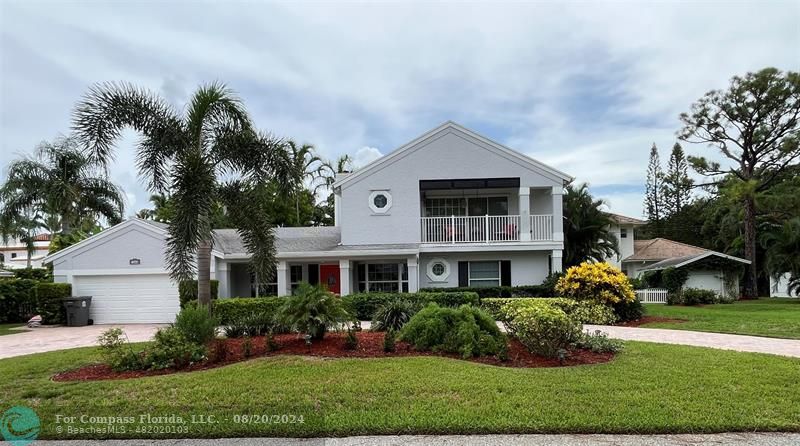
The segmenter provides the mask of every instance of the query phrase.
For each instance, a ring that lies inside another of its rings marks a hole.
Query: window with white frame
[[[376,214],[384,214],[388,212],[392,205],[392,197],[388,190],[375,190],[377,191],[372,191],[369,197],[368,204],[372,211]]]
[[[299,285],[303,280],[303,265],[290,265],[290,286],[293,293]]]
[[[433,282],[445,282],[450,274],[450,264],[444,259],[438,258],[434,258],[429,261],[426,269],[426,273],[429,279]]]
[[[479,261],[475,262],[469,262],[469,287],[487,287],[500,286],[501,280],[501,267],[499,261]]]
[[[425,216],[432,217],[466,216],[466,199],[462,198],[427,198],[425,201]]]
[[[425,216],[430,217],[463,216],[481,216],[488,215],[495,216],[508,215],[509,205],[507,196],[483,196],[466,198],[460,197],[452,197],[430,198],[425,198]]]
[[[360,263],[357,265],[358,287],[359,292],[408,292],[408,272],[406,263]]]

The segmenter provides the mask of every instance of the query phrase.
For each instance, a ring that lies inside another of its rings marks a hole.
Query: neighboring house
[[[607,213],[614,223],[608,230],[617,238],[618,242],[619,254],[607,258],[604,260],[627,274],[625,267],[622,263],[622,260],[632,255],[634,251],[635,229],[640,226],[647,224],[647,221],[637,219],[617,214]]]
[[[28,254],[26,244],[15,239],[10,239],[8,243],[4,244],[0,244],[0,262],[6,269],[15,269],[26,268],[28,265]],[[51,237],[50,234],[39,234],[34,237],[34,252],[32,253],[30,266],[34,268],[38,268],[42,267],[42,260],[47,256]]]
[[[277,228],[275,232],[278,264],[276,278],[253,278],[248,269],[249,256],[236,230],[215,230],[211,277],[219,281],[219,297],[267,295],[288,295],[299,282],[322,283],[340,296],[360,291],[413,292],[425,287],[483,286],[539,284],[552,272],[560,271],[563,247],[562,198],[564,186],[572,177],[449,121],[353,173],[338,175],[334,185],[335,227]],[[177,287],[169,280],[164,263],[165,225],[133,218],[78,243],[45,259],[53,264],[55,281],[73,283],[73,294],[94,296],[90,314],[96,323],[145,322],[170,322],[178,310]]]

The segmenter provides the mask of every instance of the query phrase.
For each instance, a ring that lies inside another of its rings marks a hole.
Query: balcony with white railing
[[[552,215],[530,215],[530,237],[523,237],[520,215],[508,215],[494,216],[486,215],[479,216],[421,217],[421,242],[432,244],[483,243],[495,243],[529,241],[548,241],[553,240],[553,230]]]

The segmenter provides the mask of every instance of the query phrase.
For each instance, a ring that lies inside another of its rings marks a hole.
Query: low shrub
[[[255,298],[233,298],[219,299],[213,303],[213,312],[222,325],[228,325],[234,322],[242,321],[251,315],[256,314],[267,314],[272,316],[276,315],[280,308],[287,299],[284,297],[257,297]]]
[[[409,300],[397,299],[385,303],[379,307],[376,311],[372,321],[371,330],[376,331],[386,331],[390,330],[399,331],[419,310],[419,304],[410,302]]]
[[[619,353],[624,347],[623,341],[609,338],[607,334],[597,329],[594,333],[582,333],[578,340],[574,343],[576,347],[590,350],[596,353]]]
[[[185,337],[181,331],[174,327],[167,327],[157,331],[154,336],[154,341],[145,351],[144,358],[145,368],[152,369],[180,368],[201,361],[205,358],[207,352],[205,346],[196,344]]]
[[[466,291],[460,291],[454,292],[446,291],[438,292],[398,293],[361,293],[348,295],[341,298],[348,310],[359,320],[372,320],[375,316],[378,308],[387,303],[399,300],[406,300],[420,307],[432,302],[444,307],[457,307],[465,304],[474,305],[478,305],[480,299],[477,293]]]
[[[110,366],[114,371],[140,370],[145,368],[145,364],[142,351],[133,349],[122,329],[118,328],[112,328],[102,333],[98,338],[98,342],[104,362]]]
[[[242,343],[242,355],[244,358],[248,358],[252,356],[253,351],[252,338],[248,336],[247,336]]]
[[[534,302],[524,305],[506,305],[504,309],[506,313],[504,322],[509,333],[516,338],[531,352],[547,357],[563,357],[570,345],[579,339],[581,332],[581,324],[569,316],[562,310],[553,305],[540,302]]]
[[[590,300],[609,305],[622,301],[632,301],[636,299],[633,289],[627,276],[618,269],[605,262],[596,263],[584,262],[579,265],[570,267],[558,282],[556,289],[559,296],[578,300]]]
[[[387,353],[395,352],[396,348],[396,332],[390,329],[385,332],[383,342],[383,351]]]
[[[358,339],[356,335],[356,331],[350,328],[346,331],[345,344],[345,350],[356,350],[358,346]]]
[[[181,308],[183,308],[189,303],[198,301],[198,282],[195,280],[185,280],[179,282],[179,299]],[[211,301],[217,300],[218,296],[219,280],[210,280]]]
[[[71,296],[72,291],[71,284],[65,283],[60,283],[38,282],[34,289],[36,305],[36,313],[41,316],[44,324],[62,324],[66,322],[66,309],[63,303],[63,299]]]
[[[545,297],[553,295],[553,284],[548,283],[546,278],[546,282],[541,285],[505,286],[483,287],[433,287],[421,288],[419,292],[434,293],[458,293],[467,292],[476,293],[480,299],[487,298],[537,297]],[[551,275],[554,279],[552,280],[557,280],[558,275]]]
[[[285,299],[279,311],[277,320],[280,324],[300,332],[310,335],[312,339],[318,340],[323,338],[325,333],[330,329],[337,330],[352,319],[341,299],[320,286],[313,286],[306,283],[301,283],[295,294]]]
[[[621,301],[613,304],[612,308],[618,322],[626,322],[641,319],[645,313],[645,309],[642,303],[637,298],[632,301]]]
[[[667,298],[666,304],[671,306],[672,305],[679,305],[683,304],[683,300],[682,296],[680,292],[676,292],[674,293],[668,293]]]
[[[495,355],[500,353],[501,345],[507,341],[489,314],[479,308],[468,305],[463,305],[457,308],[441,307],[435,303],[431,303],[421,310],[406,323],[400,334],[400,339],[413,345],[417,350],[428,351],[439,351],[453,353],[458,353],[465,358],[476,356]]]
[[[183,308],[177,315],[173,326],[189,341],[203,346],[216,337],[216,328],[219,324],[217,318],[209,314],[208,308],[194,304],[190,304]]]
[[[518,306],[533,305],[549,305],[564,311],[565,313],[581,323],[604,325],[612,324],[617,321],[617,317],[611,307],[591,301],[576,301],[571,299],[561,298],[503,298],[499,299],[483,299],[481,305],[488,313],[498,320],[504,321],[507,316],[507,312],[502,308],[508,305],[514,307]]]
[[[681,291],[681,296],[683,305],[691,306],[705,304],[714,304],[719,300],[718,295],[714,291],[694,288],[686,288]]]
[[[11,322],[25,322],[36,313],[36,297],[34,289],[39,282],[31,279],[0,279],[0,323]]]

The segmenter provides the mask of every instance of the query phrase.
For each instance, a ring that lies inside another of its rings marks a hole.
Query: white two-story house
[[[560,271],[564,240],[562,226],[562,193],[571,176],[449,121],[353,173],[338,176],[334,185],[335,203],[335,227],[276,228],[277,276],[258,279],[248,271],[249,256],[236,229],[215,230],[211,277],[219,281],[219,298],[264,295],[287,295],[302,281],[322,284],[339,295],[365,291],[412,292],[425,287],[487,286],[540,284],[550,272]],[[164,263],[165,225],[133,218],[50,257],[56,280],[72,282],[75,295],[93,295],[92,315],[96,322],[170,322],[177,310],[177,287],[169,280]]]

